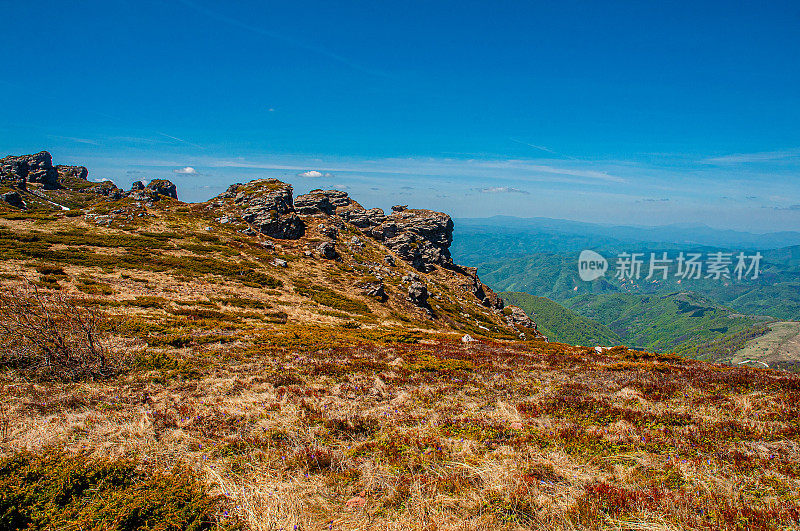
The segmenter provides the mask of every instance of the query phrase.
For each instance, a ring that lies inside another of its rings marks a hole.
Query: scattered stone
[[[408,300],[419,307],[428,307],[428,299],[429,295],[427,287],[422,282],[413,282],[408,289]]]
[[[286,268],[288,267],[288,263],[285,259],[275,258],[272,263],[274,266],[282,268]]]
[[[322,242],[317,248],[318,253],[319,252],[320,256],[326,259],[336,259],[337,253],[334,244],[331,242]]]
[[[462,343],[466,343],[465,344],[476,341],[476,340],[469,335],[470,334],[465,334],[461,339]]]
[[[350,241],[350,245],[362,248],[364,247],[364,243],[361,239],[356,236],[353,236]]]
[[[318,227],[318,231],[323,235],[331,239],[332,240],[336,240],[338,236],[338,229],[333,226],[327,226],[321,223]]]
[[[420,276],[413,272],[403,276],[402,279],[403,282],[415,282],[420,280]]]
[[[390,255],[385,255],[384,258],[384,260],[389,266],[394,267],[396,264],[394,257],[393,257]]]
[[[384,302],[388,297],[386,293],[384,284],[381,282],[372,282],[360,286],[363,293],[368,296],[376,298]]]
[[[391,207],[391,208],[393,212],[400,212],[404,211],[408,209],[408,205],[395,205]]]

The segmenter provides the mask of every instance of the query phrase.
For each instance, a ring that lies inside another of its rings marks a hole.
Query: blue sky
[[[800,230],[800,6],[797,2],[251,2],[196,0],[154,1],[0,2],[6,22],[0,38],[0,154],[16,154],[49,149],[57,163],[86,164],[93,179],[108,178],[127,188],[134,179],[171,178],[184,200],[205,200],[234,182],[260,177],[278,177],[293,183],[298,193],[317,187],[343,187],[365,206],[387,207],[398,202],[469,217],[503,214],[646,225],[693,222],[757,231]]]

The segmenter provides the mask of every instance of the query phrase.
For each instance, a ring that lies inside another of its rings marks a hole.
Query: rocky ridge
[[[278,253],[284,242],[301,242],[304,257],[342,265],[353,262],[368,273],[353,289],[372,300],[384,303],[389,299],[411,305],[428,319],[450,319],[444,304],[452,304],[453,293],[445,298],[436,284],[446,277],[458,293],[464,293],[466,298],[456,300],[480,305],[498,321],[522,337],[543,339],[530,319],[512,309],[503,313],[504,301],[478,279],[476,269],[455,265],[449,252],[454,228],[452,219],[445,213],[396,205],[389,214],[378,208],[366,208],[340,190],[316,190],[294,197],[292,185],[273,179],[261,179],[232,185],[220,195],[191,209],[199,208],[220,225],[228,225],[237,232],[255,238],[263,248]],[[178,200],[176,185],[168,180],[156,179],[148,183],[134,182],[130,191],[123,191],[110,181],[88,182],[88,171],[84,166],[53,165],[50,154],[44,151],[33,155],[11,156],[0,159],[0,208],[28,211],[81,209],[87,222],[110,227],[158,215],[152,210],[163,199]],[[291,268],[287,255],[276,255],[269,263],[280,269]],[[406,271],[409,266],[424,276]]]
[[[152,203],[164,197],[177,199],[177,188],[171,181],[163,179],[154,179],[146,185],[140,181],[134,182],[130,191],[123,191],[110,181],[92,182],[88,180],[88,170],[85,166],[53,165],[51,153],[43,151],[35,154],[16,156],[11,155],[0,159],[0,199],[10,206],[25,210],[39,204],[43,199],[58,207],[69,210],[63,203],[84,203],[88,200],[118,200],[127,196],[135,201]],[[49,192],[47,197],[40,195]]]

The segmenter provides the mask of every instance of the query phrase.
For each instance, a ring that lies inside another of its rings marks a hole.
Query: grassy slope
[[[540,331],[550,340],[577,345],[618,345],[622,343],[621,337],[605,326],[582,316],[547,298],[534,296],[526,293],[512,292],[503,292],[499,295],[509,304],[519,306],[534,319]]]
[[[800,378],[780,372],[718,366],[676,357],[617,348],[602,352],[555,343],[504,341],[501,326],[458,290],[459,281],[442,270],[422,277],[439,297],[433,300],[441,317],[433,322],[405,302],[399,277],[408,270],[402,265],[386,274],[390,300],[384,305],[360,295],[356,285],[368,274],[361,265],[386,252],[365,238],[366,250],[345,250],[342,262],[322,261],[302,254],[306,241],[284,242],[273,252],[231,227],[218,225],[204,206],[167,202],[105,228],[63,214],[2,221],[0,284],[11,287],[25,279],[81,297],[124,323],[117,342],[135,358],[126,371],[111,380],[73,383],[34,380],[12,369],[0,371],[2,454],[52,447],[99,458],[126,457],[145,470],[166,470],[183,461],[202,474],[207,485],[228,503],[220,521],[236,519],[247,529],[596,529],[631,522],[646,529],[775,529],[800,523]],[[463,331],[493,335],[465,345],[459,340]],[[290,262],[286,269],[268,265],[277,256]],[[479,323],[498,327],[496,333],[478,328]]]

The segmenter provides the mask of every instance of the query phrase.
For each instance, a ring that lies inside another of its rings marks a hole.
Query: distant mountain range
[[[778,232],[763,234],[714,229],[703,225],[678,224],[661,227],[610,226],[555,219],[496,216],[492,218],[456,220],[456,238],[451,250],[455,260],[478,268],[481,278],[509,302],[531,313],[543,333],[554,340],[574,343],[607,345],[619,341],[627,345],[661,351],[675,351],[708,359],[730,359],[733,345],[743,345],[748,339],[768,332],[767,323],[776,319],[800,320],[800,232]],[[670,266],[667,277],[646,279],[649,255],[667,252],[673,259],[680,253],[698,252],[704,256],[717,251],[753,255],[757,250],[762,255],[759,278],[711,278],[687,279],[676,276],[676,263]],[[583,249],[593,249],[608,260],[609,269],[603,277],[588,282],[579,279],[578,256]],[[643,253],[645,264],[640,279],[622,279],[615,277],[616,257],[621,252]]]
[[[800,232],[784,231],[763,234],[731,230],[717,229],[700,224],[677,224],[655,227],[616,226],[546,218],[522,218],[507,216],[495,216],[488,218],[460,218],[454,220],[457,230],[452,252],[463,261],[482,263],[487,261],[479,256],[483,247],[474,245],[488,243],[491,249],[503,253],[497,259],[523,255],[538,251],[560,252],[599,247],[610,250],[621,249],[632,243],[668,244],[672,247],[707,247],[762,251],[800,245]]]

